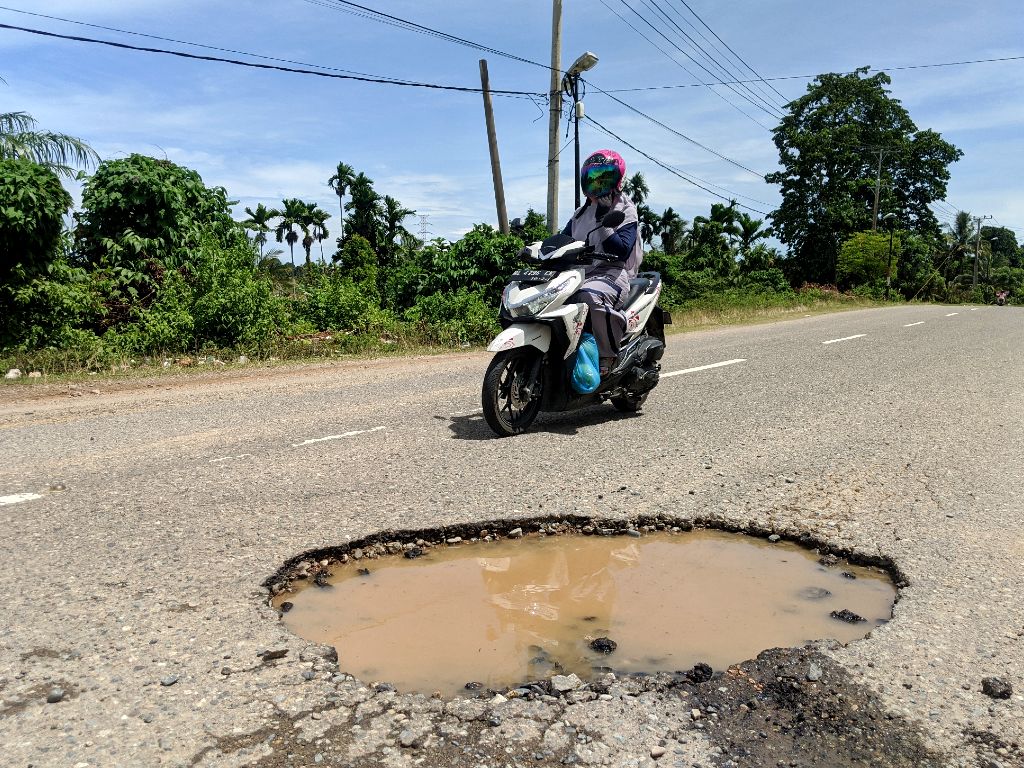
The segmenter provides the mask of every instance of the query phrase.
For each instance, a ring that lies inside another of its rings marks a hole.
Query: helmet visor
[[[581,189],[584,195],[595,198],[605,196],[617,189],[620,178],[619,168],[613,163],[589,165],[581,171]]]

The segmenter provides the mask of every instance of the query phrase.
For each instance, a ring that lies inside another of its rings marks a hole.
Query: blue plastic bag
[[[589,333],[584,333],[578,346],[576,361],[572,376],[572,388],[579,394],[588,394],[593,392],[599,387],[601,379],[600,372],[600,365],[598,348],[595,337]]]

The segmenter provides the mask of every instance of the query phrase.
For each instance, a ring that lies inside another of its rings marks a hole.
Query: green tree
[[[645,204],[637,204],[637,210],[639,225],[639,234],[642,242],[649,248],[653,246],[653,239],[658,233],[660,226],[660,217],[650,208]]]
[[[385,265],[392,265],[396,262],[397,241],[405,235],[411,234],[401,224],[408,216],[415,215],[415,210],[404,208],[398,200],[390,196],[384,196],[382,212],[383,217]]]
[[[677,254],[681,251],[687,227],[687,222],[669,206],[661,215],[658,226],[658,234],[661,240],[663,251],[667,254]]]
[[[745,212],[739,212],[736,216],[735,224],[738,228],[738,242],[740,253],[744,258],[758,241],[770,237],[772,233],[770,228],[762,229],[763,219],[755,219]]]
[[[190,262],[197,247],[208,235],[225,245],[232,240],[240,225],[232,219],[226,191],[221,187],[207,188],[197,172],[164,160],[134,154],[127,158],[104,161],[86,184],[82,196],[82,211],[76,217],[76,254],[86,264],[121,270],[125,280],[131,281],[159,275],[162,270],[177,268]]]
[[[633,202],[638,207],[645,203],[650,193],[649,188],[641,172],[636,172],[624,182],[622,190]]]
[[[359,235],[367,241],[376,253],[377,249],[382,215],[383,210],[380,195],[373,189],[373,181],[363,173],[359,173],[351,183],[349,190],[352,199],[343,207],[349,212],[348,227],[350,235]]]
[[[952,224],[946,224],[945,240],[948,251],[943,261],[944,267],[943,271],[945,279],[949,281],[965,273],[968,261],[973,253],[973,246],[974,230],[969,212],[959,210]]]
[[[866,231],[854,234],[843,243],[840,249],[837,267],[837,280],[839,285],[844,288],[861,285],[880,285],[884,282],[889,264],[889,246],[890,238],[888,233]],[[897,260],[900,252],[900,239],[897,235],[892,242],[893,261]]]
[[[90,146],[80,139],[64,134],[38,130],[36,121],[26,112],[0,113],[0,159],[26,159],[40,164],[60,175],[71,178],[77,174],[76,168],[92,168],[99,160],[99,156]]]
[[[340,230],[339,237],[344,238],[343,224],[344,222],[344,210],[343,199],[350,188],[356,177],[354,167],[340,161],[337,166],[335,174],[329,178],[328,184],[339,198],[339,209],[340,213],[339,224]]]
[[[887,189],[886,206],[909,228],[922,233],[938,231],[937,222],[928,204],[945,196],[950,164],[963,154],[933,131],[919,131],[900,102],[890,96],[886,86],[892,81],[884,72],[868,77],[866,67],[849,74],[822,74],[808,88],[806,94],[790,103],[788,113],[773,132],[782,170],[766,175],[767,181],[781,186],[782,204],[770,214],[776,234],[790,249],[791,257],[786,261],[796,280],[824,283],[834,282],[839,248],[854,232],[871,229],[876,177],[880,153],[882,160],[882,186]]]
[[[259,247],[261,260],[264,253],[264,247],[267,241],[267,236],[272,230],[270,224],[274,216],[274,212],[263,204],[259,203],[254,211],[251,207],[245,207],[245,212],[249,218],[241,222],[243,227],[253,233],[253,240]]]
[[[296,198],[282,200],[283,208],[272,211],[273,218],[279,219],[275,229],[275,237],[277,242],[286,242],[290,250],[292,269],[295,270],[294,249],[295,243],[299,241],[299,234],[296,230],[297,227],[304,235],[308,236],[309,232],[307,221],[308,217],[308,207],[306,203]]]
[[[330,236],[330,233],[326,226],[326,221],[332,216],[323,209],[321,209],[314,204],[310,210],[311,228],[311,233],[318,244],[319,242],[321,253],[321,263],[325,261],[322,242]]]

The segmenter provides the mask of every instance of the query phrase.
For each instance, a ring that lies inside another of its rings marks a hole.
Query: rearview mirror
[[[623,223],[626,217],[624,212],[620,210],[610,212],[604,216],[601,222],[602,227],[613,228],[617,227]]]

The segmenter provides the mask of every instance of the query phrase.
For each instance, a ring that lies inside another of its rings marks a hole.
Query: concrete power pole
[[[502,234],[509,234],[509,226],[505,200],[504,196],[503,185],[490,90],[487,61],[483,59],[479,61],[488,139],[499,229]]]
[[[977,227],[976,244],[976,248],[973,269],[972,289],[977,288],[978,278],[978,266],[980,253],[981,231],[982,221],[994,218],[990,215],[978,217],[975,218]]]
[[[881,185],[882,162],[885,151],[884,149],[878,149],[879,156],[874,197],[872,229],[873,232],[877,231],[878,214],[879,208]]]
[[[561,120],[562,94],[561,81],[562,77],[560,61],[561,47],[562,0],[553,0],[552,37],[550,102],[549,117],[548,189],[547,206],[547,224],[552,233],[559,231],[558,202],[559,160],[558,133]]]

